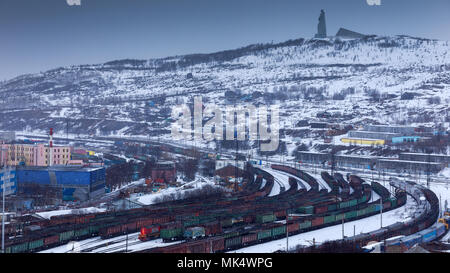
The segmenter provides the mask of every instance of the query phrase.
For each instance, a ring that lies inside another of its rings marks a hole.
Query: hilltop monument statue
[[[326,28],[325,13],[323,9],[322,8],[321,13],[319,19],[318,27],[318,31],[316,35],[315,34],[315,38],[325,38],[327,37]]]

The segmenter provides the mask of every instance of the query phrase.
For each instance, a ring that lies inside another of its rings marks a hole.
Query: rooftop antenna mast
[[[53,162],[53,128],[50,128],[49,137],[50,137],[49,140],[49,167],[51,167]]]

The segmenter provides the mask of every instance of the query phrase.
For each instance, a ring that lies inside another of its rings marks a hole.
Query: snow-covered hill
[[[253,45],[237,49],[209,54],[196,54],[148,60],[119,60],[103,64],[76,66],[55,69],[37,74],[25,75],[0,83],[0,130],[11,130],[43,133],[53,126],[57,133],[65,133],[68,125],[70,134],[120,135],[167,135],[170,131],[168,118],[174,105],[185,102],[192,103],[192,95],[202,95],[204,103],[225,104],[226,99],[246,103],[279,104],[282,110],[281,123],[284,129],[293,129],[299,120],[316,118],[317,113],[325,111],[333,114],[332,120],[345,123],[382,122],[401,124],[418,124],[450,121],[447,114],[450,97],[450,42],[401,36],[389,37],[372,36],[362,39],[297,39],[278,44],[267,44]]]

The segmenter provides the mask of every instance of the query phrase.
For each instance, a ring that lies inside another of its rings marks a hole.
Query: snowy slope
[[[226,91],[232,91],[238,94],[238,103],[243,99],[250,103],[279,104],[282,110],[281,119],[285,128],[293,128],[299,119],[315,117],[318,112],[326,110],[340,115],[343,121],[357,123],[366,120],[395,123],[424,123],[444,119],[450,94],[450,58],[448,42],[403,36],[375,37],[351,40],[327,39],[299,39],[277,44],[262,44],[209,54],[196,54],[148,60],[120,60],[102,64],[65,67],[36,74],[25,75],[0,83],[0,110],[4,118],[0,122],[0,129],[35,132],[43,132],[52,126],[57,132],[64,132],[68,119],[71,133],[102,135],[145,135],[151,132],[157,135],[168,135],[170,111],[174,105],[187,102],[192,103],[192,96],[200,94],[205,102],[223,105]],[[400,100],[405,93],[415,93],[413,100]],[[430,105],[427,100],[434,97],[440,97],[440,103]],[[375,89],[381,95],[373,101],[369,100]],[[333,95],[340,95],[341,99],[333,99]],[[428,113],[429,119],[423,119],[424,113]],[[192,73],[193,78],[188,78],[187,73]]]

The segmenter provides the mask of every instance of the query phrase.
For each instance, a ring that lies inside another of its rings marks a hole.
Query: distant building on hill
[[[366,35],[352,31],[349,30],[344,28],[340,28],[336,35],[336,37],[345,38],[362,38],[366,37]]]
[[[321,10],[321,14],[320,14],[317,33],[315,36],[315,38],[325,38],[327,37],[326,26],[325,14],[324,10]]]

